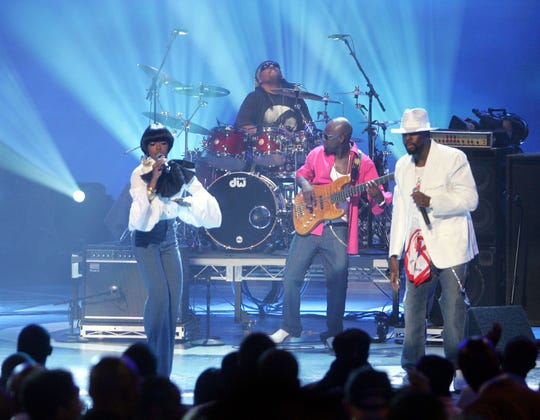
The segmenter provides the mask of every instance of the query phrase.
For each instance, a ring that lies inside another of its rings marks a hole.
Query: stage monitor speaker
[[[502,327],[502,334],[499,342],[497,345],[497,350],[503,350],[508,340],[516,336],[525,336],[534,341],[535,337],[533,333],[525,312],[521,306],[516,305],[514,306],[503,306],[471,307],[467,312],[466,328],[465,335],[468,337],[485,335],[492,327],[496,320]]]
[[[81,300],[82,302],[82,311],[81,322],[96,324],[143,324],[144,306],[147,294],[130,246],[92,245],[86,250],[85,273]],[[182,313],[179,321],[181,324],[189,305],[188,290],[188,275],[185,271],[183,292]],[[189,270],[189,257],[182,252],[182,260],[185,270]]]
[[[506,256],[507,261],[506,280],[506,303],[521,305],[527,314],[530,324],[540,326],[540,199],[540,195],[537,183],[540,179],[540,154],[516,154],[507,156],[507,210],[508,222]]]

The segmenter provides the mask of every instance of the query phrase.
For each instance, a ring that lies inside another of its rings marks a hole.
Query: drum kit
[[[174,93],[199,98],[199,105],[189,119],[180,114],[163,112],[143,112],[143,115],[172,129],[178,133],[184,132],[186,137],[185,159],[193,161],[196,166],[197,177],[220,204],[222,215],[222,225],[218,228],[205,230],[206,236],[188,226],[179,230],[179,239],[183,246],[202,248],[216,244],[224,249],[238,251],[268,249],[287,249],[294,232],[291,213],[294,198],[298,190],[295,180],[295,172],[304,163],[308,152],[321,143],[322,131],[316,128],[313,123],[306,124],[305,130],[294,132],[278,127],[265,127],[253,134],[235,126],[217,122],[218,126],[208,129],[190,121],[198,109],[206,104],[205,99],[222,97],[231,93],[226,88],[203,84],[185,85],[154,67],[146,65],[137,65],[149,76],[155,78],[159,76],[157,83],[171,88]],[[296,88],[272,89],[275,93],[294,98],[324,102],[325,111],[320,113],[326,118],[318,122],[325,122],[329,120],[326,108],[329,103],[341,104],[325,95],[319,95]],[[187,133],[203,135],[202,149],[188,150]]]

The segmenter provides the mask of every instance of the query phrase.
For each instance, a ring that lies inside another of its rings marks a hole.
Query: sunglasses
[[[280,65],[276,62],[272,61],[267,61],[263,63],[262,63],[259,68],[259,72],[261,72],[266,69],[270,67],[274,67],[278,69],[280,69]]]
[[[340,136],[338,135],[329,135],[325,133],[323,133],[322,136],[326,141],[332,140]]]

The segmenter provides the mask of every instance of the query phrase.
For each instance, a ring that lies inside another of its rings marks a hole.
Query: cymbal
[[[166,73],[162,71],[160,73],[160,77],[163,84],[170,85],[174,87],[179,87],[184,85]],[[146,73],[149,77],[153,78],[158,72],[158,68],[151,66],[143,64],[137,64],[138,67]]]
[[[380,127],[384,129],[385,129],[390,126],[400,123],[400,121],[398,120],[390,120],[386,121],[373,121],[372,124]]]
[[[361,91],[357,88],[354,88],[356,89],[350,92],[339,92],[335,94],[340,95],[352,95],[356,96],[363,95],[368,95],[368,93],[367,92],[363,92]]]
[[[185,120],[180,117],[170,115],[169,113],[163,112],[155,115],[156,122],[158,122],[168,127],[175,129],[185,129]],[[209,130],[203,127],[192,122],[189,122],[189,133],[199,134],[203,135],[207,135],[211,132]],[[143,112],[143,115],[151,119],[154,118],[154,112]]]
[[[174,87],[174,92],[188,96],[199,97],[220,97],[229,95],[230,91],[224,88],[216,86],[205,85],[204,83],[200,83],[199,85],[195,86],[190,85]]]
[[[285,96],[295,98],[306,99],[331,103],[341,103],[341,102],[330,99],[327,94],[323,96],[293,88],[275,88],[271,91],[277,94],[281,94]]]

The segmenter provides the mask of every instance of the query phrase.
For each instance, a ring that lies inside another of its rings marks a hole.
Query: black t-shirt
[[[304,130],[305,122],[303,121],[302,114],[308,122],[312,121],[307,105],[303,99],[298,100],[300,107],[301,113],[295,108],[296,100],[297,99],[279,94],[274,95],[267,92],[262,87],[258,87],[248,94],[244,100],[240,108],[236,119],[235,126],[240,127],[248,125],[255,125],[258,131],[265,127],[280,127],[285,128],[290,131],[297,131]]]

